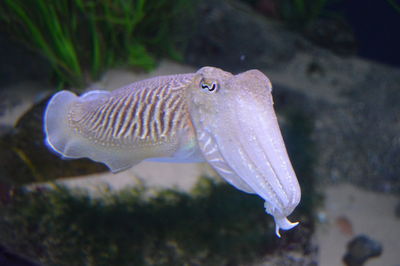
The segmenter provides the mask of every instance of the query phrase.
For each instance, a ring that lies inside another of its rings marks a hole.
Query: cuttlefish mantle
[[[273,106],[270,80],[258,70],[251,70],[235,75],[213,67],[203,67],[195,73],[161,76],[137,82],[111,92],[105,91],[91,91],[79,97],[72,92],[62,91],[55,94],[48,103],[45,113],[44,124],[47,145],[54,151],[65,158],[80,158],[84,157],[106,164],[112,172],[125,170],[145,160],[165,162],[208,162],[228,183],[245,192],[256,194],[264,199],[266,212],[273,216],[276,224],[276,233],[280,238],[279,229],[287,230],[297,225],[287,219],[299,202],[301,194],[299,185],[286,151]]]

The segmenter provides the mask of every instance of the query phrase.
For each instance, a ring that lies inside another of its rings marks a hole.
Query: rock
[[[355,55],[357,50],[356,40],[352,31],[349,25],[342,20],[335,18],[326,18],[322,19],[318,19],[314,21],[309,25],[305,28],[304,36],[315,44],[325,48],[339,55]]]
[[[380,243],[372,239],[365,235],[359,235],[349,242],[347,246],[347,252],[343,258],[344,263],[349,266],[362,266],[369,258],[381,256],[382,252],[382,247]]]
[[[396,217],[400,219],[400,203],[399,201],[396,205],[395,209],[395,213]]]
[[[273,219],[266,215],[262,207],[263,199],[239,191],[227,183],[217,183],[207,178],[201,178],[191,192],[149,188],[142,186],[127,189],[117,194],[109,194],[101,198],[92,198],[84,191],[76,192],[60,187],[56,190],[38,191],[18,193],[10,204],[0,206],[0,243],[15,253],[28,257],[45,265],[137,265],[252,265],[256,260],[264,263],[255,265],[279,265],[314,266],[317,255],[317,250],[311,238],[313,230],[312,216],[303,208],[296,210],[296,216],[301,218],[301,224],[294,229],[283,233],[281,239],[275,236]]]
[[[11,134],[9,133],[13,132],[14,128],[8,125],[6,125],[0,124],[0,137],[4,135]]]
[[[0,183],[11,185],[19,185],[40,182],[50,181],[60,177],[82,175],[98,172],[106,171],[107,169],[104,165],[87,160],[89,159],[71,160],[61,160],[60,157],[50,152],[44,143],[43,121],[42,121],[44,109],[48,99],[45,99],[37,104],[21,117],[13,130],[8,130],[5,134],[0,137],[0,169],[2,169],[0,176]]]
[[[191,37],[186,50],[185,62],[199,67],[205,65],[216,66],[226,70],[235,72],[255,68],[279,68],[284,67],[287,62],[292,59],[299,44],[299,38],[285,30],[283,25],[269,21],[248,6],[238,1],[229,1],[205,0],[200,2],[196,11],[198,19],[196,23],[191,22],[192,27],[188,33]]]
[[[400,181],[398,177],[400,170],[400,141],[398,133],[400,131],[398,102],[400,101],[400,70],[383,66],[364,63],[370,69],[353,74],[364,77],[361,80],[350,85],[342,94],[344,102],[321,106],[316,117],[316,129],[314,133],[314,138],[319,148],[320,155],[318,164],[316,169],[318,176],[324,176],[328,180],[335,182],[347,181],[371,190],[386,192],[400,192]]]

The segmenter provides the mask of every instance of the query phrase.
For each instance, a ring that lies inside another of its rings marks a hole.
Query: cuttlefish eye
[[[200,84],[201,88],[205,90],[208,90],[210,92],[215,92],[217,90],[218,86],[216,82],[215,81],[210,83],[203,80],[202,80]]]

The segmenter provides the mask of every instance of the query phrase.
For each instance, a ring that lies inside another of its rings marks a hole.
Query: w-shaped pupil
[[[214,83],[213,82],[210,88],[210,86],[206,84],[202,84],[201,87],[204,89],[208,89],[210,92],[215,90],[216,88],[216,84]]]

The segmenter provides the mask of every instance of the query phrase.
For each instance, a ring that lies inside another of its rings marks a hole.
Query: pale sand
[[[379,257],[368,260],[365,266],[391,266],[400,265],[400,219],[395,217],[395,207],[399,200],[397,196],[366,191],[353,185],[342,184],[340,185],[323,187],[322,191],[325,198],[325,203],[320,212],[320,216],[324,222],[317,224],[316,236],[319,248],[319,263],[323,266],[328,266],[343,265],[342,258],[346,251],[346,245],[353,237],[360,234],[364,234],[379,242],[383,245],[383,254]],[[349,226],[352,227],[353,235],[349,234]]]
[[[138,185],[143,185],[151,189],[174,189],[189,192],[196,184],[201,176],[206,176],[214,179],[218,182],[223,182],[211,168],[207,163],[186,163],[182,164],[170,163],[142,162],[129,170],[114,174],[110,172],[106,173],[89,175],[80,177],[70,178],[66,177],[57,180],[57,183],[64,185],[70,188],[83,188],[89,192],[92,196],[101,196],[105,189],[116,192],[123,189]]]

